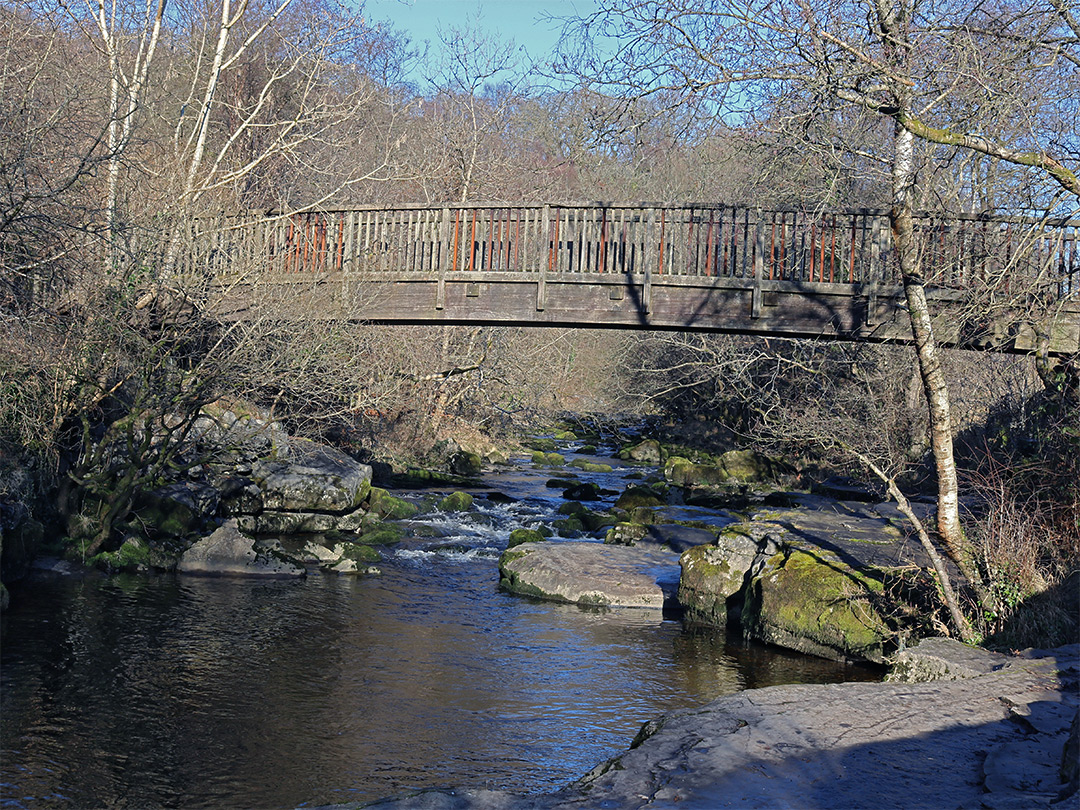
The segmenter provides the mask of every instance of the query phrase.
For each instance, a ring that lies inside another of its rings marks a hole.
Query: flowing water
[[[557,789],[626,747],[642,723],[659,714],[747,688],[783,683],[873,679],[880,673],[765,648],[719,632],[685,629],[679,621],[650,610],[607,610],[541,602],[498,592],[497,558],[513,528],[550,522],[561,499],[543,484],[550,473],[518,465],[491,476],[485,483],[517,500],[507,504],[478,495],[475,511],[461,515],[431,514],[414,522],[412,536],[385,554],[381,575],[358,578],[314,573],[299,582],[128,575],[40,579],[15,586],[12,608],[2,617],[0,807],[287,807],[373,799],[422,787],[479,786],[526,792]],[[631,469],[581,477],[620,490]]]

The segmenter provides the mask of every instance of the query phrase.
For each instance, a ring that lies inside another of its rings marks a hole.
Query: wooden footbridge
[[[252,213],[199,219],[192,226],[188,269],[204,277],[210,269],[212,310],[226,320],[285,310],[297,317],[332,317],[387,324],[471,324],[668,329],[878,341],[908,341],[910,330],[886,211],[864,210],[827,214],[696,205],[595,204],[399,206],[274,215]],[[930,302],[939,315],[938,333],[946,345],[1028,352],[1035,346],[1034,312],[1052,314],[1037,326],[1050,332],[1053,353],[1076,353],[1080,339],[1080,222],[925,216],[916,225]]]

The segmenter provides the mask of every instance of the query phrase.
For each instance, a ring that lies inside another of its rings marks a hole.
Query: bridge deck
[[[191,270],[210,268],[221,296],[217,307],[224,317],[245,317],[261,304],[291,302],[298,315],[353,318],[384,323],[476,323],[682,329],[873,340],[908,340],[909,332],[886,212],[877,211],[819,214],[688,205],[492,205],[375,207],[274,216],[251,214],[197,220],[192,233]],[[942,313],[938,329],[947,344],[1026,352],[1033,346],[1033,331],[1015,321],[956,318],[960,307],[991,299],[1014,310],[1029,305],[1033,294],[1061,310],[1054,323],[1053,351],[1076,352],[1080,335],[1080,221],[1039,223],[1016,219],[921,217],[916,223],[931,300]]]

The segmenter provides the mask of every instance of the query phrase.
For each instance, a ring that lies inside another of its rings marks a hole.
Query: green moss
[[[576,459],[570,462],[570,466],[580,469],[585,472],[598,473],[605,473],[612,472],[613,468],[609,465],[600,463],[594,463],[586,461],[582,459]]]
[[[537,437],[532,437],[524,442],[525,446],[532,450],[542,453],[547,453],[556,451],[557,447],[553,439]]]
[[[882,660],[884,643],[891,633],[873,606],[874,598],[883,592],[882,578],[875,571],[858,571],[815,553],[795,549],[774,555],[754,583],[743,617],[747,629],[764,640],[800,649],[798,639],[805,639],[807,652],[817,648],[836,651],[838,657],[855,657],[875,661]]]
[[[510,532],[507,549],[526,543],[542,542],[547,539],[538,531],[526,528],[517,528]]]
[[[342,545],[343,557],[359,563],[370,563],[382,561],[382,556],[379,551],[369,545],[358,543],[346,543]]]
[[[568,501],[559,506],[558,512],[559,514],[572,516],[580,516],[589,512],[589,509],[581,503],[576,501]]]
[[[665,501],[658,494],[648,487],[630,486],[618,498],[614,504],[617,508],[629,511],[639,507],[659,507],[665,505]]]
[[[467,511],[473,506],[473,496],[467,492],[457,491],[448,495],[439,501],[437,507],[441,512],[460,512]]]
[[[401,498],[391,495],[387,490],[377,487],[372,487],[369,496],[369,510],[383,518],[400,519],[405,519],[415,516],[419,511],[419,507]]]
[[[388,545],[396,543],[400,541],[404,535],[404,529],[399,525],[391,523],[383,523],[371,527],[365,530],[358,539],[358,542],[367,545]]]
[[[532,454],[531,458],[533,465],[544,467],[544,466],[553,467],[562,466],[566,463],[563,456],[556,452],[545,452],[537,451]]]

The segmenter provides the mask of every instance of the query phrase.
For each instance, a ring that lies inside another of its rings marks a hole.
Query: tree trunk
[[[957,472],[954,458],[950,399],[926,297],[919,250],[915,240],[913,223],[914,193],[914,135],[897,123],[895,135],[895,150],[893,170],[893,204],[890,215],[894,244],[898,256],[923,388],[927,402],[930,427],[931,448],[934,456],[937,478],[937,525],[939,534],[948,554],[971,585],[981,590],[981,581],[960,522]]]

